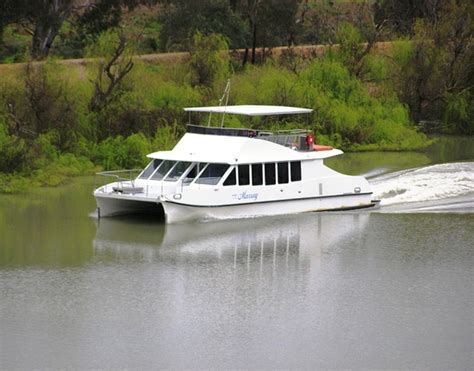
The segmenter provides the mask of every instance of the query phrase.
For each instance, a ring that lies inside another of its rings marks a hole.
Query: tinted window
[[[164,161],[161,164],[152,176],[151,179],[156,180],[160,180],[164,178],[164,177],[169,171],[173,166],[175,163],[175,161],[166,161],[168,160]]]
[[[190,162],[178,162],[171,172],[169,174],[164,180],[167,181],[177,181],[191,164]]]
[[[161,164],[162,160],[156,159],[153,160],[153,161],[148,164],[148,165],[140,175],[139,178],[142,179],[147,179],[158,167]]]
[[[249,165],[238,165],[238,169],[239,173],[238,172],[239,180],[239,185],[249,185],[250,183]]]
[[[288,172],[288,162],[280,162],[276,165],[278,165],[278,183],[280,184],[284,183],[288,183],[289,179]]]
[[[235,185],[237,184],[236,177],[236,168],[234,168],[229,174],[227,178],[224,182],[223,185],[226,186],[230,186]]]
[[[205,166],[208,165],[205,163],[195,163],[183,179],[183,182],[186,183],[191,183]]]
[[[294,162],[290,162],[291,176],[291,181],[300,181],[301,179],[301,162],[299,161],[292,161]]]
[[[273,163],[266,163],[265,166],[265,184],[268,185],[273,185],[276,183],[276,179],[275,164]]]
[[[262,164],[253,164],[251,165],[252,169],[252,185],[262,185],[263,183],[263,177],[262,168]]]
[[[196,181],[197,184],[203,184],[216,185],[230,166],[226,164],[209,164],[204,170]]]

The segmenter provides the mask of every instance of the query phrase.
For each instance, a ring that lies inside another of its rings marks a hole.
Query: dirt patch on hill
[[[260,48],[256,49],[256,58],[258,61],[269,58],[278,59],[286,54],[292,54],[307,59],[323,56],[329,49],[337,50],[338,45],[315,45],[311,46],[278,47],[272,48]],[[136,56],[135,59],[151,64],[171,64],[186,61],[190,56],[189,52],[179,52],[175,53],[167,53],[151,54]],[[85,67],[93,63],[96,59],[73,59],[61,60],[58,62],[66,66],[81,67]],[[3,71],[18,71],[25,67],[26,63],[16,63],[14,64],[0,64],[0,73]],[[385,53],[391,50],[393,46],[393,42],[378,42],[374,49],[382,53]],[[244,49],[239,49],[228,52],[232,58],[243,60],[245,51]],[[45,62],[32,62],[33,64],[41,64]]]

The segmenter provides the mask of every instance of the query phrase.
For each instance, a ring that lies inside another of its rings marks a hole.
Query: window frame
[[[165,160],[154,158],[153,158],[140,173],[137,177],[137,179],[146,180],[150,179],[150,178],[154,173],[161,165],[161,163]],[[146,177],[142,177],[143,173],[156,161],[160,161],[160,162],[156,168]]]
[[[302,181],[302,161],[300,160],[296,160],[298,161],[290,161],[290,182],[298,182]],[[294,163],[299,163],[298,170],[299,168],[299,179],[294,180],[293,177],[293,169],[292,164],[296,164]]]
[[[275,162],[267,162],[269,163],[264,163],[264,185],[267,186],[272,186],[277,184],[277,167]],[[268,184],[267,181],[267,165],[273,165],[273,173],[274,181],[272,184]]]
[[[238,186],[251,186],[251,168],[250,164],[241,164],[237,165],[238,170],[237,179]],[[240,170],[241,166],[246,166],[248,170],[248,183],[246,184],[240,184]]]
[[[192,183],[192,184],[196,184],[200,186],[202,185],[207,186],[214,186],[214,187],[218,186],[222,184],[224,178],[228,172],[232,165],[231,165],[227,163],[207,163],[206,165],[200,172],[196,177]],[[227,166],[227,168],[219,178],[219,180],[214,184],[204,183],[200,183],[196,182],[201,178],[201,176],[207,169],[207,168],[212,165],[223,165]]]
[[[264,186],[265,181],[264,176],[264,168],[263,163],[251,163],[253,164],[250,164],[251,175],[250,173],[251,185],[254,186]],[[258,166],[260,167],[260,184],[254,184],[254,167],[255,167]]]
[[[223,175],[222,186],[225,187],[233,187],[238,186],[238,174],[237,166],[233,165],[230,165],[230,171],[226,174],[225,175],[225,179]],[[233,184],[225,184],[225,183],[229,178],[233,171],[234,173],[235,171],[234,181],[236,182]]]
[[[193,162],[192,165],[184,175],[186,178],[190,171],[191,172],[194,167],[199,166],[199,164],[201,164],[203,165],[201,169],[197,172],[196,176],[189,182],[184,183],[184,178],[183,180],[183,184],[188,185],[194,184],[195,180],[199,177],[204,170],[209,164],[210,163],[202,162]]]
[[[193,162],[187,161],[176,161],[176,163],[164,177],[162,180],[162,181],[169,182],[171,183],[180,181],[180,180],[183,176],[183,175],[187,173],[193,165]],[[183,172],[178,178],[174,179],[169,179],[169,178],[171,174],[177,167],[180,163],[188,163],[188,165]]]
[[[290,174],[289,161],[279,161],[281,162],[276,162],[277,166],[277,174],[276,178],[277,180],[277,184],[289,184],[290,182]],[[280,182],[280,164],[283,164],[286,163],[286,182]]]
[[[157,181],[163,181],[167,176],[174,168],[179,161],[173,160],[162,160],[161,164],[158,167],[148,179],[150,180]],[[161,179],[153,179],[153,177],[157,172],[163,165],[166,162],[172,162],[173,164],[169,170],[165,173]]]

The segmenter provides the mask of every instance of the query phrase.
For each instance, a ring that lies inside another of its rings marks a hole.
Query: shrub
[[[102,165],[105,170],[128,169],[140,167],[144,166],[146,163],[146,154],[151,152],[150,144],[143,134],[133,134],[126,138],[121,136],[113,137],[109,137],[98,145],[94,157],[94,161]]]
[[[192,80],[195,85],[201,85],[212,88],[219,81],[223,79],[227,75],[229,66],[229,60],[227,51],[228,49],[228,42],[222,35],[216,34],[203,35],[199,32],[196,32],[193,38],[193,44],[191,50],[191,58],[189,63],[192,74]]]
[[[8,134],[4,116],[0,115],[0,172],[11,173],[23,170],[25,166],[27,155],[27,147],[24,140],[18,137]]]
[[[176,130],[177,132],[177,124],[175,121],[173,126],[165,126],[158,128],[152,141],[151,148],[153,151],[170,150],[174,147],[178,140]]]

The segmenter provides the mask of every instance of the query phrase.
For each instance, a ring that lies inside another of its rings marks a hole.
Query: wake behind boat
[[[339,173],[324,165],[324,159],[343,154],[340,150],[327,146],[316,145],[312,134],[306,130],[276,131],[231,128],[223,127],[225,114],[253,116],[304,114],[312,113],[311,109],[277,106],[240,105],[227,106],[185,108],[186,112],[222,113],[222,127],[187,125],[187,132],[171,151],[162,151],[149,154],[151,162],[136,178],[118,181],[98,188],[94,192],[100,216],[111,216],[162,207],[167,224],[191,220],[226,219],[288,214],[317,211],[357,209],[374,206],[376,202],[372,200],[372,192],[366,179],[361,176],[350,176]]]

